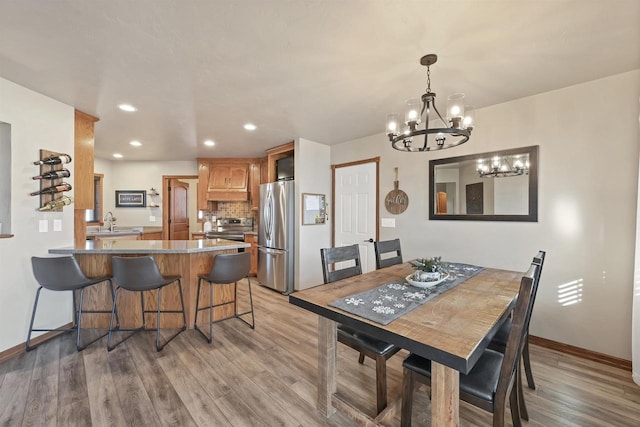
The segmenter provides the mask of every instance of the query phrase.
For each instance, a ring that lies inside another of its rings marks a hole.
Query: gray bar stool
[[[181,281],[181,276],[163,276],[160,272],[154,258],[150,256],[136,257],[120,257],[112,256],[113,276],[117,285],[115,290],[114,301],[109,329],[107,345],[108,351],[112,351],[115,347],[140,331],[153,330],[146,328],[145,313],[157,313],[156,336],[156,351],[160,351],[180,333],[186,329],[186,316]],[[142,327],[133,329],[113,328],[113,322],[117,312],[117,300],[118,294],[121,289],[133,292],[141,292]],[[160,313],[181,313],[183,318],[183,327],[163,344],[160,344]],[[178,284],[182,310],[160,310],[161,304],[162,288],[175,282]],[[157,310],[145,310],[144,297],[144,291],[158,290]],[[111,346],[112,333],[114,330],[121,331],[130,331],[134,332],[113,346]]]
[[[109,282],[113,299],[114,291],[110,276],[91,278],[86,277],[75,258],[70,257],[45,258],[31,257],[32,267],[35,279],[40,285],[37,291],[30,323],[30,326],[26,343],[26,350],[30,351],[38,346],[31,346],[31,332],[57,331],[64,332],[77,331],[76,348],[80,351],[108,334],[101,335],[85,345],[81,345],[81,328],[82,314],[93,313],[112,313],[112,311],[82,310],[84,291],[86,287],[104,282]],[[33,329],[40,293],[43,288],[53,291],[72,291],[74,311],[74,327],[70,328],[44,329]],[[76,300],[76,291],[80,291],[79,306]],[[115,312],[116,321],[119,321]]]
[[[244,252],[232,254],[221,254],[215,256],[211,270],[208,275],[199,275],[196,305],[196,312],[194,324],[195,329],[206,339],[208,343],[212,343],[212,324],[234,317],[239,319],[253,329],[255,329],[255,323],[250,280],[248,276],[251,265],[251,252]],[[237,282],[245,277],[247,278],[250,304],[250,310],[238,314],[237,305]],[[234,296],[233,301],[228,301],[216,304],[213,303],[213,284],[230,284],[234,282]],[[230,304],[234,304],[234,314],[214,321],[213,318],[213,308]],[[209,337],[197,325],[198,317],[198,313],[203,310],[209,310]],[[200,293],[202,281],[209,283],[209,305],[204,307],[200,307]],[[247,314],[251,314],[251,323],[241,317],[239,317]]]

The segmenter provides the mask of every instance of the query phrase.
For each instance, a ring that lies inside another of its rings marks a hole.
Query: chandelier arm
[[[426,109],[425,122],[425,129],[426,131],[429,127],[429,121],[430,103],[429,98],[425,98],[423,102],[423,106],[421,116],[425,111]],[[424,142],[421,150],[419,151],[428,151],[428,133],[424,133]]]
[[[433,108],[437,114],[439,118],[445,126],[447,126],[453,128],[452,126],[448,126],[448,124],[447,122],[442,116],[439,112],[435,104],[435,100],[434,102],[433,104]]]

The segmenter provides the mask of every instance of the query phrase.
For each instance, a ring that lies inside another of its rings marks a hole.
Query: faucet
[[[111,211],[110,211],[106,213],[103,218],[103,221],[108,221],[109,223],[109,231],[112,232],[113,232],[114,225],[113,224],[113,216]]]

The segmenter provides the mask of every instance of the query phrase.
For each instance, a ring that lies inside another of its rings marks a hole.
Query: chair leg
[[[363,364],[365,359],[365,355],[364,353],[360,353],[358,361],[359,364]]]
[[[529,349],[529,339],[528,335],[525,337],[523,351],[522,350],[524,364],[525,372],[527,379],[528,387],[535,390],[536,386],[533,377],[531,367]]]
[[[42,286],[40,286],[37,291],[31,318],[29,330],[27,339],[26,344],[26,351],[30,351],[35,347],[31,347],[30,343],[31,335],[32,334],[35,317],[36,312]],[[75,311],[75,306],[74,309]]]
[[[413,374],[411,370],[405,368],[403,369],[402,390],[401,417],[401,427],[411,427],[413,393],[414,391],[414,379]]]
[[[377,415],[384,410],[387,405],[387,387],[386,364],[386,359],[379,355],[376,359],[376,389],[377,411]]]
[[[255,320],[253,303],[251,286],[251,282],[248,276],[247,278],[248,286],[250,302],[250,306],[252,319],[251,329],[255,329]]]
[[[524,396],[522,377],[522,370],[519,360],[518,362],[516,376],[517,386],[517,390],[518,404],[519,414],[522,419],[529,420],[529,417]]]
[[[515,384],[514,382],[509,398],[510,402],[510,409],[512,420],[513,427],[521,427],[521,422],[519,412],[519,408],[517,384],[517,379]],[[495,425],[495,419],[498,414],[494,413],[494,427]],[[504,411],[502,411],[501,417],[504,418]]]

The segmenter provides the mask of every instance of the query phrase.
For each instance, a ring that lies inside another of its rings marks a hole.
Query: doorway
[[[373,243],[379,239],[378,227],[379,209],[379,157],[337,165],[332,165],[333,195],[333,246],[341,246],[359,244],[362,269],[363,273],[375,270],[375,255]]]
[[[191,237],[191,232],[199,231],[200,227],[197,218],[197,191],[198,177],[193,175],[173,175],[169,176],[163,176],[162,193],[162,223],[163,227],[162,234],[164,240],[189,240]]]

